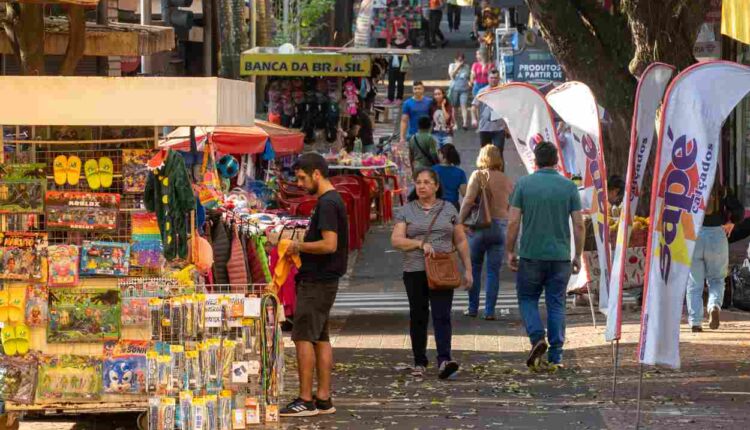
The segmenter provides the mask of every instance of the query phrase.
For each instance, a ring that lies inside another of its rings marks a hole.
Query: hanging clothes
[[[231,253],[227,265],[227,269],[230,286],[230,291],[233,293],[244,293],[249,282],[244,249],[237,227],[236,226],[231,230],[233,230],[231,246]]]
[[[274,248],[270,254],[270,268],[274,276],[273,285],[279,285],[277,288],[277,294],[284,308],[285,316],[289,317],[293,316],[296,309],[296,286],[295,279],[298,269],[297,261],[300,256],[294,256],[294,261],[290,263],[290,259],[280,255],[280,249],[286,252],[286,248],[282,249],[281,243],[278,248]]]
[[[249,237],[246,243],[248,266],[249,264],[250,270],[251,282],[254,284],[267,284],[263,267],[263,263],[256,249],[254,237]]]
[[[156,213],[163,244],[163,252],[166,259],[170,261],[176,258],[186,259],[188,255],[188,225],[187,218],[190,212],[194,209],[196,204],[187,169],[183,158],[174,151],[168,151],[166,156],[160,151],[158,159],[162,162],[149,173],[144,195],[144,201],[147,211]]]
[[[211,227],[211,243],[213,250],[214,257],[213,276],[213,284],[230,284],[227,266],[230,256],[230,239],[226,227],[222,221],[220,213],[215,213],[210,215]]]

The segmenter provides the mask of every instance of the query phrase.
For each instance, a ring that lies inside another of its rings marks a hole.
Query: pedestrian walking
[[[449,31],[454,32],[459,31],[461,18],[461,7],[458,3],[458,0],[447,0],[447,16],[449,28]]]
[[[489,80],[488,78],[489,72],[494,68],[487,58],[487,54],[485,49],[480,49],[476,51],[476,59],[471,68],[470,82],[472,87],[472,94],[475,98],[481,90],[489,84]]]
[[[280,411],[280,416],[310,416],[336,413],[331,398],[331,373],[333,365],[332,349],[329,338],[329,315],[337,294],[339,279],[347,272],[348,252],[348,221],[344,201],[328,179],[328,167],[324,158],[316,153],[308,153],[300,156],[292,169],[295,173],[298,185],[317,197],[317,203],[303,242],[293,241],[287,252],[300,255],[302,263],[297,276],[295,319],[291,337],[295,344],[299,379],[299,396]],[[313,373],[317,373],[317,391],[313,397]]]
[[[744,216],[744,207],[730,190],[720,184],[719,178],[716,179],[706,207],[704,220],[695,245],[686,295],[688,315],[688,319],[692,332],[702,332],[702,325],[704,314],[704,304],[703,299],[704,283],[708,283],[708,298],[707,309],[709,316],[709,329],[718,329],[720,325],[720,312],[724,296],[725,284],[725,279],[728,273],[728,261],[729,257],[728,238],[731,234],[735,223],[740,223]]]
[[[391,240],[392,246],[404,253],[403,278],[410,307],[410,336],[414,360],[413,377],[423,377],[429,362],[426,354],[428,325],[431,310],[437,354],[438,376],[441,380],[451,378],[459,370],[459,364],[451,358],[452,327],[451,322],[451,313],[454,291],[450,289],[429,289],[425,265],[425,256],[437,253],[446,253],[456,249],[464,266],[463,284],[468,287],[472,282],[468,245],[463,229],[457,223],[457,212],[454,206],[441,199],[442,192],[437,174],[432,169],[423,169],[416,171],[415,178],[415,190],[409,195],[409,202],[398,212]]]
[[[436,88],[433,93],[433,101],[430,109],[430,113],[432,120],[432,133],[440,148],[446,144],[453,143],[453,136],[455,128],[454,113],[454,108],[446,96],[445,91],[441,88]]]
[[[471,76],[471,68],[465,61],[465,57],[463,53],[458,53],[454,62],[450,64],[448,72],[450,77],[449,98],[451,103],[454,107],[460,106],[463,130],[467,130],[469,122],[468,106],[469,94],[471,90],[470,80]]]
[[[480,144],[482,147],[489,144],[493,144],[499,148],[502,155],[504,149],[506,124],[500,117],[495,118],[493,111],[487,104],[480,102],[476,96],[472,103],[472,126],[477,128],[479,136]],[[500,78],[498,70],[493,69],[488,72],[488,79],[489,85],[480,90],[479,95],[499,87]]]
[[[440,181],[440,186],[443,191],[442,199],[453,204],[458,211],[460,204],[460,197],[466,194],[467,184],[467,178],[464,170],[460,167],[461,163],[460,156],[454,145],[449,143],[441,147],[438,152],[440,164],[433,166],[433,170],[437,173]]]
[[[421,168],[430,168],[438,163],[437,143],[430,132],[432,123],[429,117],[423,116],[419,121],[419,131],[409,139],[408,146],[410,164],[413,172]]]
[[[581,202],[576,185],[556,171],[558,156],[556,146],[544,140],[535,147],[534,153],[538,170],[534,173],[519,179],[512,194],[507,237],[508,249],[507,256],[509,267],[517,273],[516,288],[520,312],[532,346],[526,363],[530,368],[537,364],[549,347],[548,360],[552,365],[562,365],[563,347],[565,340],[565,304],[566,289],[571,273],[579,273],[584,237],[584,227],[581,211]],[[547,333],[539,312],[539,298],[544,291],[547,316]],[[572,218],[575,246],[575,255],[571,262],[571,243],[569,223]],[[514,248],[521,224],[523,228],[519,253],[515,252]]]
[[[489,0],[483,0],[479,2],[475,0],[474,3],[474,15],[473,30],[470,36],[471,40],[476,41],[483,36],[480,34],[485,31],[485,28],[483,20],[483,11],[489,7]]]
[[[424,84],[420,81],[415,81],[413,85],[413,96],[405,101],[402,106],[402,114],[400,126],[400,140],[403,145],[407,140],[418,132],[419,128],[419,120],[423,117],[430,117],[430,110],[432,102],[431,98],[425,96]]]
[[[491,225],[485,228],[474,228],[468,233],[472,264],[473,284],[469,292],[469,305],[464,315],[475,318],[478,313],[483,267],[486,261],[487,273],[485,284],[485,299],[484,320],[496,320],[495,311],[500,284],[500,271],[504,257],[506,235],[508,223],[509,199],[513,189],[513,182],[503,174],[503,161],[499,148],[493,145],[487,145],[481,149],[476,161],[477,170],[471,174],[466,195],[460,211],[459,223],[464,224],[475,205],[482,189],[486,191],[487,201],[483,203],[488,207],[491,218]]]
[[[406,55],[393,55],[389,63],[388,74],[387,105],[391,105],[398,101],[399,103],[403,100],[404,92],[404,82],[406,74],[408,70],[408,60]],[[409,49],[412,47],[407,35],[407,30],[404,28],[399,28],[396,33],[395,41],[387,47],[392,47],[400,49]]]
[[[429,23],[430,33],[429,43],[431,48],[435,48],[440,38],[440,46],[444,47],[449,43],[440,29],[440,24],[442,19],[445,0],[429,0],[429,13],[428,17]]]

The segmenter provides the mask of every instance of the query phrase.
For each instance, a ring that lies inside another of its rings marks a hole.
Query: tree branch
[[[76,67],[83,56],[85,48],[85,27],[86,23],[85,16],[85,11],[83,7],[78,5],[68,5],[69,34],[69,38],[65,56],[59,72],[61,76],[71,76],[75,74]]]
[[[15,23],[14,30],[18,43],[21,69],[25,75],[37,76],[45,74],[44,55],[45,26],[44,23],[44,4],[21,3],[18,7],[18,19]]]
[[[17,3],[6,3],[5,7],[6,7],[5,19],[2,20],[2,26],[10,43],[13,54],[19,64],[21,64],[20,49],[16,33],[16,29],[19,11]]]

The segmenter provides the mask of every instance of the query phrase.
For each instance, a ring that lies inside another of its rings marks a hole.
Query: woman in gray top
[[[472,284],[471,263],[467,240],[462,226],[457,223],[458,213],[453,205],[440,199],[441,191],[437,174],[432,169],[418,169],[414,175],[415,189],[409,197],[409,203],[404,206],[396,217],[396,224],[393,231],[391,241],[394,248],[404,252],[404,269],[403,278],[410,306],[410,335],[415,365],[411,375],[422,378],[428,362],[426,354],[428,321],[431,307],[433,325],[438,356],[439,379],[447,379],[454,375],[460,366],[451,357],[451,317],[453,290],[429,290],[425,269],[424,256],[436,252],[449,252],[456,248],[461,258],[464,268],[463,284],[466,288]],[[424,241],[432,219],[436,219],[428,240]]]

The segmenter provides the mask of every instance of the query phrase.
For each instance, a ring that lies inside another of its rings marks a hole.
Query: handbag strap
[[[417,140],[417,135],[413,135],[412,138],[416,147],[417,147],[424,157],[425,156],[433,165],[439,163],[436,163],[434,157],[425,150],[419,142],[418,138]]]
[[[422,247],[424,246],[432,232],[435,223],[436,223],[437,219],[442,212],[444,208],[445,204],[445,201],[443,201],[438,211],[434,216],[431,221],[428,227],[427,233],[423,239],[421,246]]]

